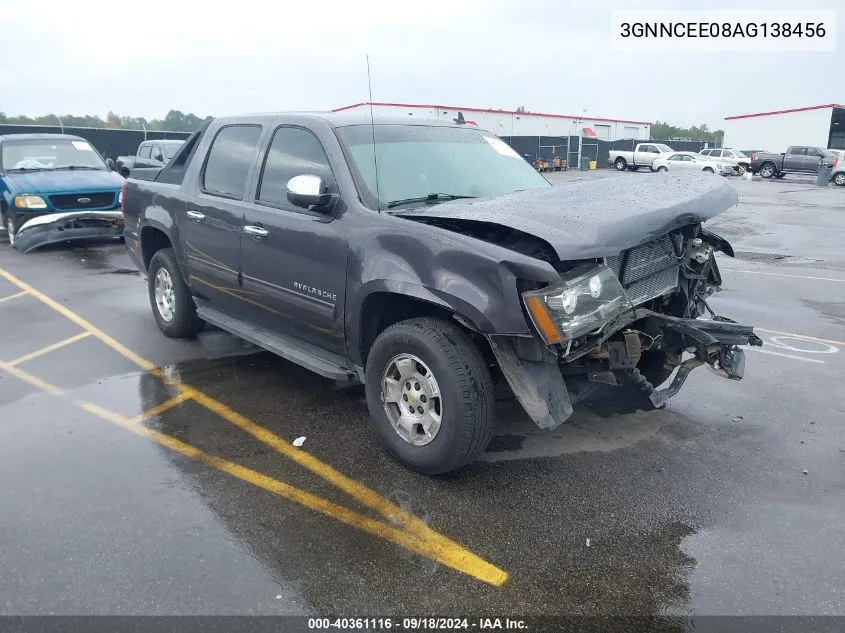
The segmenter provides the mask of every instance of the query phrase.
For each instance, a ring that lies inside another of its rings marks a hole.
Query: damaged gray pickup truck
[[[146,277],[153,316],[165,336],[190,338],[209,322],[322,376],[348,384],[364,384],[372,421],[390,451],[409,468],[428,474],[445,473],[475,460],[494,434],[496,386],[508,386],[538,427],[551,430],[570,419],[578,402],[620,413],[660,408],[679,390],[692,369],[705,364],[731,380],[743,378],[745,346],[763,344],[751,328],[712,313],[707,300],[722,283],[715,252],[734,256],[729,242],[705,229],[703,223],[738,203],[736,191],[722,177],[702,172],[658,177],[597,179],[554,187],[496,135],[462,123],[377,119],[321,113],[228,117],[210,121],[197,131],[152,181],[126,179],[122,198],[127,248]]]

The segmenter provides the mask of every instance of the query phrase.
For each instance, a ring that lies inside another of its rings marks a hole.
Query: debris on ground
[[[292,442],[294,446],[299,447],[301,447],[304,443],[306,439],[305,435],[297,438]]]
[[[591,543],[589,538],[587,538],[586,541],[586,547],[590,547],[590,545]]]
[[[735,423],[742,421],[744,419],[743,416],[734,416],[731,421]]]
[[[802,472],[805,476],[806,475],[808,474],[808,470],[807,469],[803,469]]]

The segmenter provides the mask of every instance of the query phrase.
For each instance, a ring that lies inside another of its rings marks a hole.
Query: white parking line
[[[823,277],[798,275],[792,275],[780,273],[774,273],[741,269],[737,269],[725,268],[731,272],[737,272],[741,273],[765,275],[791,278],[795,278],[815,280],[830,281],[834,282],[845,283],[845,279],[839,279]]]
[[[761,349],[754,347],[749,347],[745,349],[747,349],[754,352],[776,356],[798,360],[808,362],[819,364],[825,364],[825,361],[817,359],[812,359],[800,356],[775,352],[768,350]]]

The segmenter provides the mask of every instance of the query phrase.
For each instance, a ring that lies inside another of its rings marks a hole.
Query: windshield
[[[7,171],[71,169],[75,168],[104,170],[108,169],[101,157],[87,141],[74,139],[35,139],[33,140],[6,140],[2,145],[2,155],[0,165]]]
[[[174,142],[170,143],[163,143],[163,149],[165,158],[170,159],[176,154],[183,144],[183,142]]]
[[[496,196],[520,190],[547,188],[553,186],[504,142],[491,134],[475,129],[429,126],[381,125],[357,125],[338,128],[337,133],[349,153],[359,184],[359,191],[366,205],[376,209],[376,190],[379,194],[379,209],[402,200],[405,207],[420,197],[418,204],[431,204],[456,197],[477,197]],[[373,133],[375,137],[378,178],[377,189],[373,154]]]

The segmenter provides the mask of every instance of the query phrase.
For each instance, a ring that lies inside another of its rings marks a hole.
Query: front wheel
[[[668,170],[669,169],[665,166],[660,166],[655,170],[658,172],[667,172]]]
[[[179,270],[175,254],[172,248],[165,248],[156,252],[151,259],[148,271],[148,291],[154,317],[161,331],[167,336],[173,338],[181,338],[192,337],[203,329],[204,323],[197,314],[193,297]]]
[[[14,215],[4,208],[0,214],[0,218],[2,218],[3,225],[7,233],[10,246],[14,248],[16,241],[16,234],[18,227]]]
[[[366,363],[366,396],[372,422],[390,452],[410,469],[428,475],[442,474],[469,464],[484,451],[491,439],[495,420],[495,395],[492,377],[480,351],[461,328],[449,322],[433,318],[417,318],[397,323],[384,330],[374,342]]]
[[[712,173],[714,173],[714,169],[710,167],[706,167],[702,170],[705,172]]]

